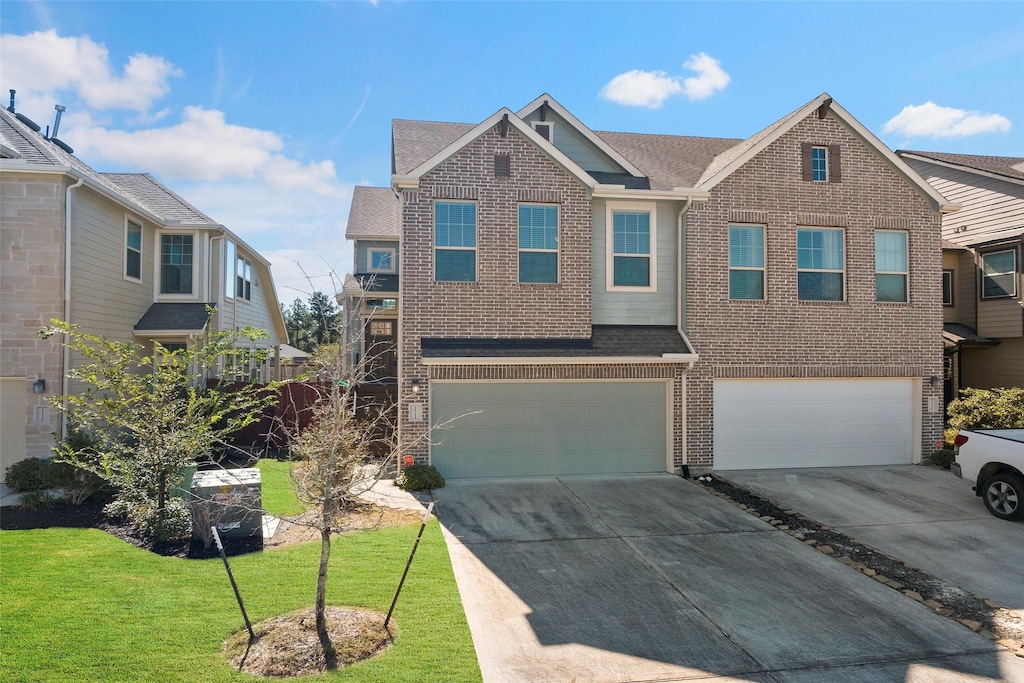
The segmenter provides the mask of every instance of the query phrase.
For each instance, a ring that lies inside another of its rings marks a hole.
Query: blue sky
[[[98,171],[148,171],[213,218],[226,225],[271,260],[280,299],[286,303],[314,288],[332,291],[331,270],[343,276],[352,266],[351,246],[343,238],[353,185],[390,183],[390,123],[393,118],[479,122],[505,105],[515,110],[547,91],[592,129],[745,138],[826,91],[892,148],[1024,157],[1024,2],[715,2],[43,2],[0,2],[0,94],[17,88],[18,110],[43,125],[52,124],[55,102],[67,106],[59,136]]]

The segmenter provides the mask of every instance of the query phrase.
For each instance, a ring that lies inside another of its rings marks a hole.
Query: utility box
[[[193,475],[191,485],[193,520],[193,537],[206,541],[211,535],[210,528],[215,525],[221,538],[247,538],[255,536],[262,537],[263,522],[261,479],[261,471],[255,468],[239,468],[198,471]]]

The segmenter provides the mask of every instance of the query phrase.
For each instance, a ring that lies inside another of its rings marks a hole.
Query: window
[[[370,272],[375,272],[394,273],[396,269],[395,266],[395,249],[388,249],[372,248],[368,250],[368,266]]]
[[[765,257],[764,228],[760,226],[731,225],[729,229],[729,298],[736,300],[764,300],[764,277]]]
[[[553,142],[554,128],[554,123],[547,121],[533,121],[532,125],[535,131],[542,137],[549,142]]]
[[[247,301],[251,301],[251,287],[252,283],[251,266],[251,262],[238,255],[236,260],[235,283],[236,281],[235,292],[236,297],[243,299]]]
[[[953,306],[954,304],[953,294],[954,270],[944,270],[942,274],[942,302],[944,306]]]
[[[224,269],[225,275],[224,294],[226,298],[233,298],[235,293],[236,286],[235,279],[236,247],[234,242],[230,240],[225,240],[225,252]]]
[[[142,229],[140,225],[131,220],[126,218],[125,227],[125,267],[124,274],[126,278],[141,280],[142,237]]]
[[[810,143],[801,143],[802,167],[802,180],[824,183],[836,183],[841,182],[841,166],[840,145],[818,145]]]
[[[982,299],[1006,297],[1012,297],[1017,295],[1016,281],[1017,277],[1016,249],[992,252],[981,255],[982,265]]]
[[[474,203],[438,201],[435,206],[435,281],[472,282],[476,280],[476,207]]]
[[[553,205],[534,205],[520,204],[518,214],[519,283],[556,283],[558,279],[558,207]]]
[[[161,255],[160,294],[191,294],[193,290],[193,235],[169,234],[162,234],[161,239]]]
[[[369,310],[395,310],[397,307],[397,299],[366,299],[364,303],[365,308]]]
[[[827,149],[823,147],[812,147],[811,167],[812,171],[812,180],[818,182],[824,182],[828,180],[827,165]]]
[[[656,221],[654,204],[624,204],[620,205],[608,204],[608,239],[609,245],[607,266],[611,276],[610,288],[638,291],[656,291],[656,274],[652,270],[655,263],[656,236],[655,231]]]
[[[898,231],[875,231],[875,268],[876,302],[908,302],[908,284],[907,233]]]
[[[844,297],[844,257],[843,250],[844,234],[841,229],[797,229],[798,299],[806,301],[842,301]]]

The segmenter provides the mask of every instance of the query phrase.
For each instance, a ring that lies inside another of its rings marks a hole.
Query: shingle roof
[[[399,199],[391,188],[356,186],[353,192],[352,202],[345,236],[350,239],[358,237],[377,237],[398,239],[401,234]]]
[[[427,338],[420,339],[423,358],[494,357],[559,357],[574,358],[597,357],[660,357],[664,354],[686,354],[690,351],[674,326],[638,326],[594,325],[590,339],[553,339]]]
[[[210,316],[207,307],[214,304],[200,303],[154,303],[133,328],[137,331],[156,331],[171,330],[184,332],[189,331],[200,331],[205,327]]]
[[[968,168],[1001,175],[1020,180],[1024,180],[1024,158],[1014,157],[989,156],[906,150],[897,150],[898,155],[908,154],[935,160]]]
[[[148,209],[153,214],[161,217],[168,222],[176,221],[189,225],[218,225],[218,223],[193,206],[181,197],[157,181],[147,173],[102,173],[100,175],[112,182],[126,195]]]
[[[675,187],[695,187],[704,172],[717,156],[737,145],[739,139],[664,135],[595,131],[597,135],[650,177],[651,190],[670,190]]]
[[[409,173],[425,161],[474,128],[476,124],[432,122],[396,119],[392,121],[393,173],[403,175]]]
[[[943,337],[944,343],[948,346],[994,346],[999,344],[999,341],[979,336],[973,328],[965,325],[954,323],[945,323],[943,327]]]

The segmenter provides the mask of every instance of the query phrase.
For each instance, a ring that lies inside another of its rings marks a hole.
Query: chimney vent
[[[52,133],[51,138],[56,138],[58,133],[59,126],[63,112],[67,109],[63,105],[57,104],[55,106],[56,113],[55,120]]]

